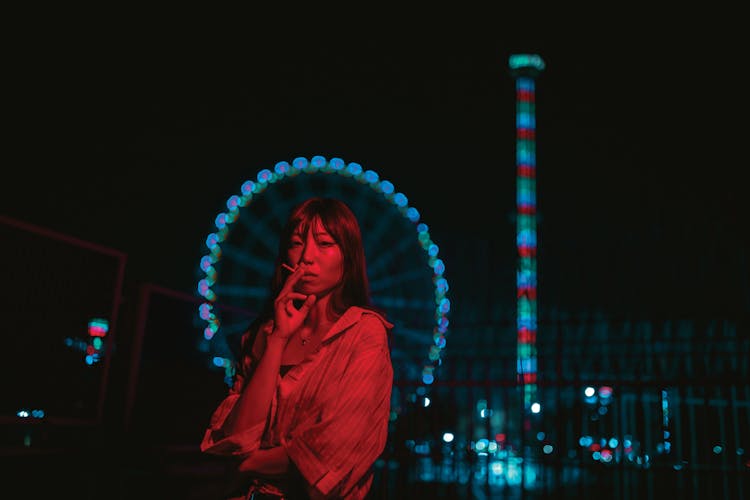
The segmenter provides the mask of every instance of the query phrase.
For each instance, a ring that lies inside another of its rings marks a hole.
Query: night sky
[[[550,15],[547,21],[466,8],[464,12],[392,17],[364,10],[346,20],[303,18],[295,22],[253,14],[202,19],[200,12],[154,17],[132,13],[102,13],[95,23],[70,12],[23,19],[4,64],[6,123],[11,129],[3,172],[0,213],[128,253],[127,282],[151,282],[188,292],[194,289],[194,270],[214,218],[244,181],[279,161],[320,155],[358,162],[389,180],[418,208],[437,242],[514,240],[511,216],[515,206],[514,83],[506,68],[510,53],[539,53],[548,65],[537,81],[537,152],[540,264],[551,286],[549,300],[600,299],[608,290],[627,289],[629,298],[643,300],[643,310],[669,304],[678,314],[705,307],[731,313],[750,310],[746,200],[740,174],[748,165],[741,152],[748,89],[741,80],[738,17],[727,12],[715,15],[605,16],[595,22],[565,23]]]

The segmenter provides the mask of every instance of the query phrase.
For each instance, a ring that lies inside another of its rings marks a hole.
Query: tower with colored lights
[[[509,59],[510,71],[515,80],[516,98],[516,233],[517,259],[516,280],[517,296],[517,380],[522,390],[524,417],[524,429],[529,430],[529,413],[537,413],[541,410],[537,397],[537,362],[536,349],[537,325],[537,242],[536,163],[535,140],[536,123],[535,110],[535,81],[545,66],[541,57],[535,54],[512,54]]]

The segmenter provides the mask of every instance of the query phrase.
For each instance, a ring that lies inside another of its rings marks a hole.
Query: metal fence
[[[402,380],[394,385],[394,413],[390,446],[378,466],[377,498],[408,498],[424,491],[441,498],[584,498],[646,499],[670,496],[688,499],[714,498],[739,499],[750,493],[750,392],[748,358],[750,336],[744,319],[599,320],[563,321],[541,325],[537,347],[539,367],[537,384],[541,411],[526,415],[514,372],[516,364],[512,330],[489,327],[461,333],[465,346],[458,345],[444,361],[438,380],[429,388]],[[470,349],[472,335],[483,337],[484,349]]]

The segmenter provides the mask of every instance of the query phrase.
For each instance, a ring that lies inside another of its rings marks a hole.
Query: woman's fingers
[[[282,295],[290,291],[294,285],[302,277],[303,273],[302,265],[298,265],[294,271],[289,274],[283,286],[278,295]]]
[[[291,317],[294,313],[298,312],[296,308],[295,308],[292,300],[290,300],[285,302],[284,308],[287,315]]]
[[[296,292],[290,292],[281,299],[285,309],[288,314],[304,312],[303,317],[305,317],[310,308],[311,304],[315,302],[315,295],[307,295]],[[294,301],[303,301],[303,303],[298,310],[294,305]]]
[[[309,294],[306,298],[298,311],[304,315],[302,316],[307,316],[308,312],[316,301],[317,297],[313,294]]]
[[[295,300],[299,300],[303,301],[309,296],[298,292],[287,292],[289,293],[279,295],[276,300],[276,303],[290,303]]]
[[[294,291],[294,286],[304,273],[303,266],[299,265],[287,278],[275,301],[276,317],[276,328],[282,337],[287,337],[298,328],[307,316],[316,299],[315,294],[308,295]],[[302,304],[297,308],[294,303]]]
[[[316,296],[313,294],[308,295],[297,292],[290,292],[277,297],[275,304],[275,331],[282,337],[288,337],[299,327],[307,316],[312,306],[316,300]],[[295,301],[297,304],[301,303],[298,309],[295,305]]]

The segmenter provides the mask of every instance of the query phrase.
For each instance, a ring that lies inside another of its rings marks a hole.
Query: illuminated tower
[[[529,412],[538,413],[540,409],[537,398],[537,363],[536,348],[537,324],[537,267],[536,263],[537,245],[536,219],[537,211],[536,195],[535,112],[535,79],[544,68],[544,63],[540,56],[533,54],[514,54],[509,57],[509,67],[516,84],[516,167],[517,171],[516,198],[517,294],[517,378],[523,392],[524,426],[527,431],[529,427]]]

